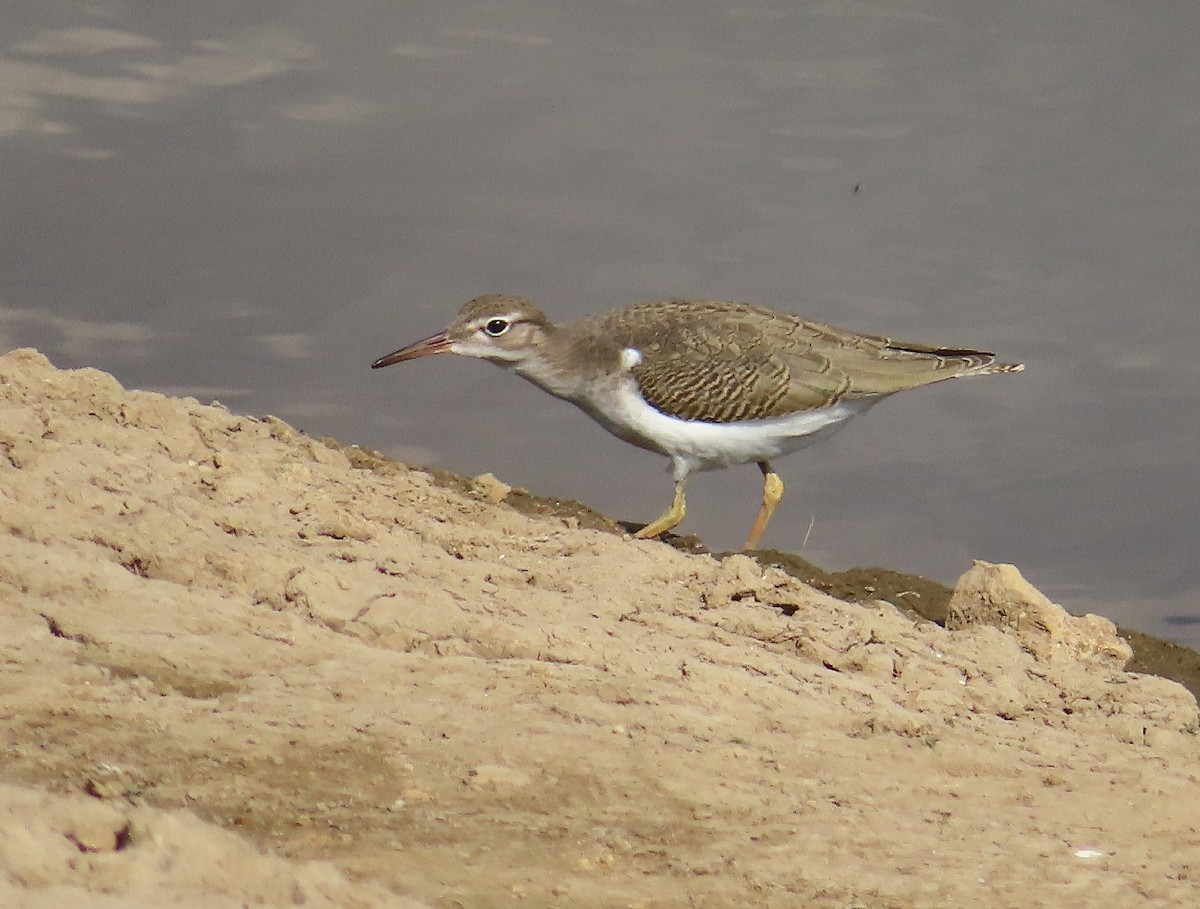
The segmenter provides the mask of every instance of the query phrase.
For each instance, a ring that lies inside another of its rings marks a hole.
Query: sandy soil
[[[369,471],[278,421],[236,416],[219,407],[128,390],[98,370],[57,371],[34,351],[0,356],[0,725],[0,904],[5,906],[258,905],[356,906],[1185,907],[1200,902],[1200,740],[1196,700],[1175,682],[1122,670],[1127,652],[1104,620],[1068,618],[1008,570],[979,566],[958,591],[947,628],[909,618],[887,603],[846,604],[742,555],[719,559],[514,511],[491,482],[463,495],[403,465]]]

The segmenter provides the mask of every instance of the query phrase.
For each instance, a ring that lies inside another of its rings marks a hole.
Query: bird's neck
[[[528,356],[511,364],[513,371],[552,395],[569,400],[578,400],[586,390],[587,377],[558,363],[542,354],[535,351]]]
[[[577,403],[588,398],[596,378],[615,371],[619,366],[619,352],[614,345],[591,332],[573,325],[553,328],[542,335],[523,357],[510,365],[516,373],[552,395]]]

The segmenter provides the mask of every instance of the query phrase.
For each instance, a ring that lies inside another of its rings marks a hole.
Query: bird
[[[375,369],[423,357],[450,353],[485,360],[516,373],[550,394],[574,404],[618,439],[670,458],[674,499],[659,517],[634,533],[634,538],[656,538],[678,526],[686,514],[686,486],[691,473],[755,462],[763,475],[762,501],[743,550],[756,550],[785,489],[771,462],[826,437],[891,394],[957,377],[1022,371],[1022,363],[998,363],[993,352],[912,343],[833,327],[770,308],[738,302],[697,299],[665,299],[642,302],[566,324],[554,324],[529,298],[509,294],[487,294],[468,301],[446,329],[377,359],[370,365]]]

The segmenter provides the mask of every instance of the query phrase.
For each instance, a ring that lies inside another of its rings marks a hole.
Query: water
[[[776,464],[789,489],[765,541],[831,567],[878,563],[951,581],[976,558],[1014,562],[1056,601],[1195,646],[1200,643],[1198,543],[1200,200],[1200,6],[1102,2],[729,4],[670,4],[206,2],[179,4],[40,2],[0,6],[0,348],[35,345],[61,366],[97,365],[129,385],[218,400],[243,413],[275,413],[309,431],[584,501],[623,519],[650,521],[671,498],[663,461],[611,439],[575,410],[484,364],[444,357],[371,373],[373,358],[442,327],[465,299],[490,290],[526,293],[561,321],[652,296],[704,296],[764,303],[837,324],[914,340],[983,347],[1028,364],[1027,373],[952,383],[888,400],[836,438]],[[685,526],[716,548],[739,545],[757,509],[759,474],[752,465],[694,479]]]

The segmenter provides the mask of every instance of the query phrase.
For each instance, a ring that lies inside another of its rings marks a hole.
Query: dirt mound
[[[886,603],[846,604],[741,555],[718,560],[514,511],[485,486],[459,493],[410,468],[371,472],[276,420],[236,416],[219,407],[128,390],[98,370],[57,371],[33,350],[0,356],[0,628],[3,639],[0,900],[6,905],[128,905],[152,894],[180,893],[181,905],[263,904],[495,906],[1193,906],[1199,894],[1200,817],[1194,806],[1200,751],[1195,700],[1176,683],[1124,671],[1102,624],[1053,615],[1051,645],[1020,635],[1021,621],[965,621],[957,631],[910,619]]]

